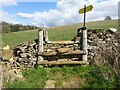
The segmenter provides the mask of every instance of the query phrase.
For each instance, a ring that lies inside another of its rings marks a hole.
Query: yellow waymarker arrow
[[[94,8],[92,7],[94,6],[90,5],[86,7],[86,12],[88,12],[92,10]],[[83,14],[84,12],[84,8],[83,8],[79,10],[79,14]]]

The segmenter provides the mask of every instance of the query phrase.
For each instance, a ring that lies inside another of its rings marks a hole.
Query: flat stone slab
[[[55,82],[57,81],[53,80],[48,80],[47,79],[46,84],[44,88],[55,88]]]

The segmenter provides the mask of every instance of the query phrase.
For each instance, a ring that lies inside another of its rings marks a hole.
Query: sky
[[[0,3],[0,21],[4,21],[15,24],[31,25],[35,25],[41,27],[62,26],[60,25],[62,25],[78,23],[83,22],[83,15],[78,13],[79,9],[83,8],[84,5],[88,5],[87,6],[92,4],[93,6],[93,10],[87,13],[87,22],[92,21],[105,20],[103,19],[107,16],[111,16],[112,19],[118,19],[118,4],[119,0],[1,0]]]

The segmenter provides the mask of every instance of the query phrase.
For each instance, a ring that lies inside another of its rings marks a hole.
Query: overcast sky
[[[1,6],[0,11],[0,21],[4,21],[16,24],[21,24],[28,25],[26,24],[32,25],[36,25],[42,27],[58,26],[63,25],[77,23],[83,22],[83,15],[81,15],[78,13],[79,9],[83,7],[85,5],[93,5],[93,9],[92,11],[87,13],[87,21],[91,21],[104,20],[105,16],[111,16],[113,20],[118,18],[118,4],[119,0],[1,0],[0,2],[2,2],[0,6]]]

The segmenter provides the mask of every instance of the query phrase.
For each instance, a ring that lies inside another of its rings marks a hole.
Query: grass
[[[11,45],[10,46],[12,49],[17,45],[23,42],[28,41],[33,41],[36,37],[37,39],[38,33],[37,35],[38,31],[37,30],[35,31],[25,32],[21,31],[21,32],[7,33],[2,35],[3,45],[3,46],[7,45]],[[54,40],[70,40],[75,36],[76,32],[74,29],[74,31],[72,30],[67,31],[69,30],[48,30],[49,36],[49,40],[53,41]]]
[[[56,88],[61,87],[63,82],[68,80],[72,78],[74,76],[75,76],[82,80],[81,81],[79,87],[82,88],[116,88],[116,87],[118,84],[117,80],[118,80],[116,76],[114,74],[110,74],[105,76],[106,73],[110,73],[111,72],[111,68],[110,67],[105,65],[101,67],[93,65],[94,66],[78,66],[72,67],[64,66],[60,68],[61,67],[44,68],[40,67],[36,68],[38,69],[32,68],[28,70],[26,70],[22,72],[24,77],[25,77],[25,80],[16,80],[15,82],[11,83],[10,83],[6,86],[9,88],[19,88],[17,87],[22,88],[43,88],[45,85],[45,81],[48,80],[54,80],[56,81],[55,86]],[[66,83],[71,83],[69,82],[68,82]],[[84,83],[81,83],[82,82]]]
[[[110,66],[105,65],[97,66],[95,65],[89,68],[89,73],[83,76],[85,78],[89,81],[87,85],[87,87],[92,88],[102,88],[100,87],[105,88],[116,88],[116,87],[118,83],[117,82],[117,78],[114,74],[113,72],[112,74],[112,68],[108,67]]]
[[[48,30],[49,40],[53,41],[53,40],[57,41],[55,40],[71,40],[76,34],[77,28],[82,27],[82,23],[78,23],[80,24],[67,25],[63,26],[59,26],[55,27],[47,28],[44,30]],[[32,30],[34,31],[23,31],[11,33],[2,34],[2,38],[3,46],[7,45],[11,45],[10,46],[12,49],[17,45],[23,42],[28,41],[33,41],[36,37],[37,39],[38,34],[37,36],[37,30]],[[106,29],[111,28],[113,27],[118,28],[118,21],[116,20],[110,20],[106,21],[100,21],[90,22],[86,23],[86,25],[88,29],[93,28],[104,28]]]
[[[113,28],[117,28],[118,30],[118,20],[108,20],[106,21],[98,21],[88,22],[86,23],[86,27],[89,29],[94,29],[92,28],[97,29],[98,27],[98,29],[102,28],[103,29]],[[77,29],[78,28],[82,27],[83,25],[83,23],[77,23],[79,24],[74,24],[62,26],[58,26],[49,28],[46,30],[58,30],[62,29],[63,30],[73,30],[73,31]]]
[[[28,32],[24,32],[20,31],[22,32],[18,32],[10,33],[2,34],[2,38],[3,46],[8,45],[10,45],[11,48],[13,48],[17,45],[23,42],[28,41],[33,41],[36,37],[37,39],[37,32],[35,31]]]

